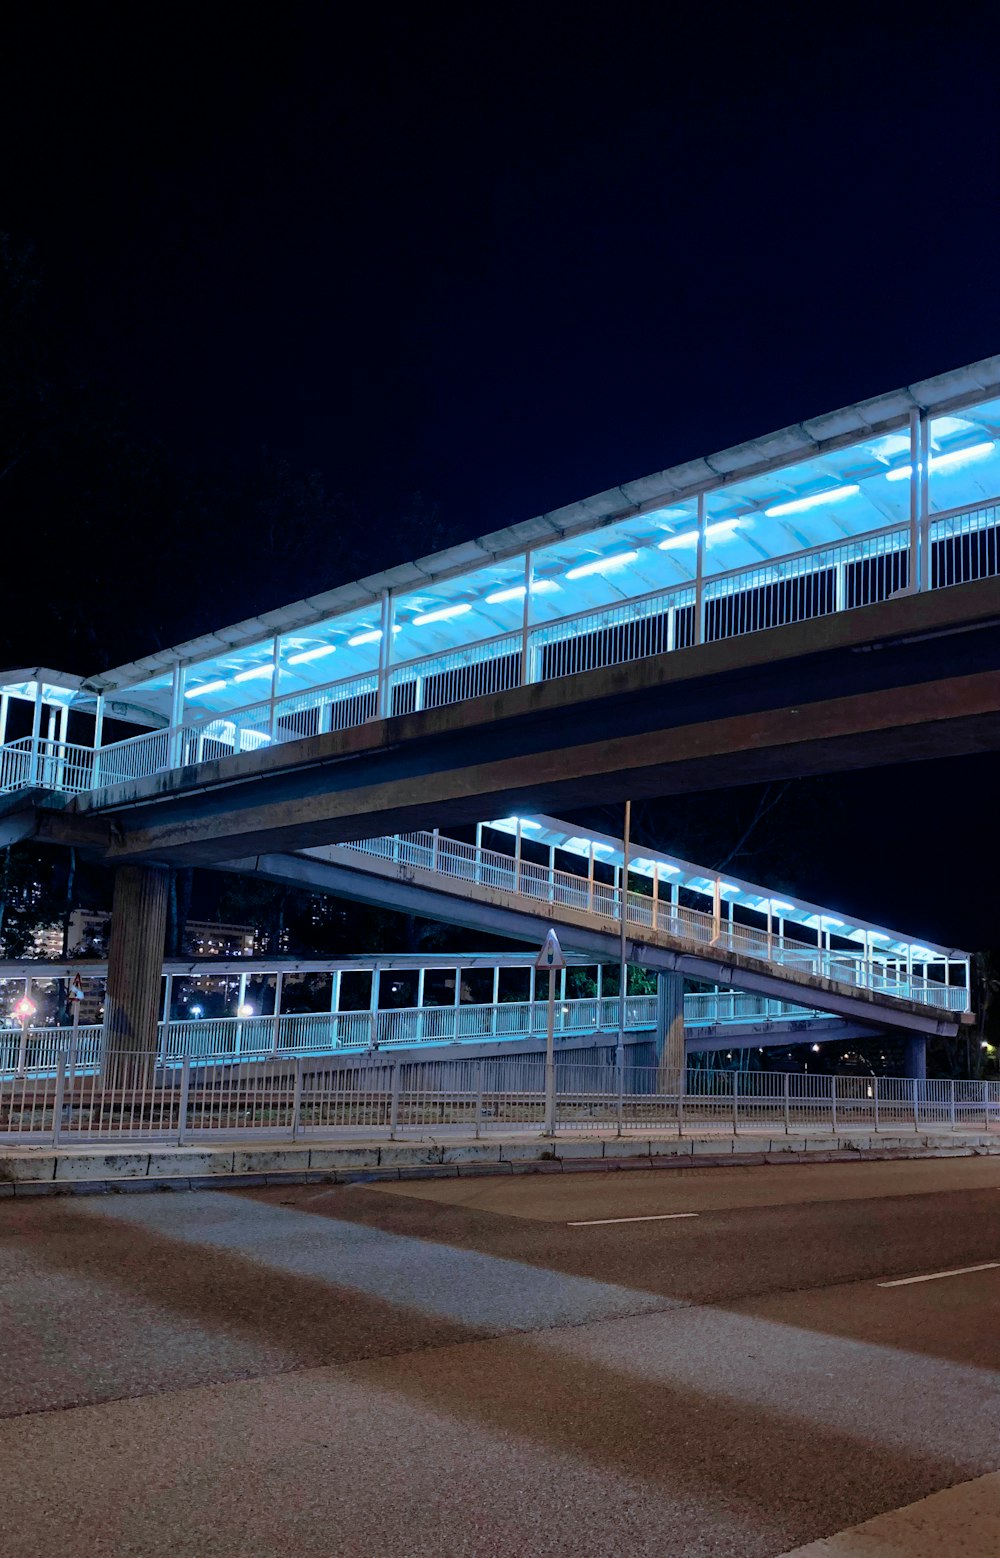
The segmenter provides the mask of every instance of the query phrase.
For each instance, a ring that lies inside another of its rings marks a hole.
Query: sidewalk
[[[183,1147],[138,1142],[118,1147],[91,1143],[64,1148],[0,1146],[0,1197],[61,1193],[94,1194],[112,1192],[250,1187],[268,1184],[329,1183],[517,1173],[634,1170],[734,1164],[854,1161],[1000,1154],[1000,1134],[942,1131],[902,1134],[843,1133],[835,1135],[809,1133],[684,1136],[647,1134],[618,1136],[612,1132],[561,1133],[554,1139],[524,1134],[477,1140],[452,1136],[440,1141],[311,1141],[262,1147],[259,1134]]]

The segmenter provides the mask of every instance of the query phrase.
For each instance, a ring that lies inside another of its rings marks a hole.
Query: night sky
[[[100,461],[67,455],[58,428],[0,480],[8,536],[31,535],[1,651],[8,664],[47,662],[84,673],[415,554],[997,351],[1000,339],[996,257],[1000,244],[999,24],[992,7],[963,6],[957,26],[921,24],[914,8],[886,8],[864,29],[846,23],[841,9],[700,8],[696,22],[671,7],[606,7],[599,19],[575,6],[296,6],[264,9],[24,5],[7,30],[0,81],[4,161],[0,230],[33,249],[50,380],[75,385],[69,396],[113,399],[130,452],[128,481],[104,495]],[[838,782],[834,823],[800,835],[794,871],[815,844],[799,888],[948,941],[1000,942],[994,907],[996,763],[980,759],[906,770],[874,775]],[[272,556],[273,529],[233,497],[262,450],[330,502],[330,542],[315,556],[305,546]],[[943,854],[959,864],[964,893],[949,906],[934,879]],[[748,802],[714,797],[721,852]],[[67,567],[81,582],[82,608],[66,607]]]

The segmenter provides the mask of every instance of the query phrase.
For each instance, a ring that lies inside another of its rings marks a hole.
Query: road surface
[[[881,1528],[809,1552],[923,1555],[913,1529],[927,1530],[928,1553],[1000,1551],[998,1479],[974,1483],[1000,1465],[1000,1160],[957,1160],[537,1175],[247,1191],[42,1198],[0,1205],[0,1450],[5,1468],[4,1558],[97,1555],[449,1555],[601,1554],[771,1558],[952,1487],[913,1515],[903,1547],[878,1546]]]

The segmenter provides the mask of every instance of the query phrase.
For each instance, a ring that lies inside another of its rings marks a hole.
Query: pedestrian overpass
[[[607,950],[615,934],[597,873],[585,902],[552,873],[552,893],[541,901],[523,867],[517,881],[467,881],[427,863],[428,843],[488,817],[542,818],[594,803],[1000,746],[1000,358],[992,358],[667,471],[85,679],[37,667],[0,675],[0,843],[27,838],[80,849],[118,867],[115,908],[130,978],[119,985],[113,944],[110,982],[125,1031],[150,1038],[154,946],[162,932],[164,865],[239,865],[302,882],[394,881],[393,893],[427,891],[528,929],[527,909],[570,930],[579,950]],[[953,953],[870,928],[846,948],[821,910],[815,945],[805,952],[738,916],[677,906],[632,891],[629,861],[624,927],[656,967],[680,973],[691,967],[764,996],[807,1002],[852,1020],[870,1014],[919,1034],[957,1026]],[[343,846],[398,837],[409,859]],[[871,945],[872,930],[903,950],[883,959]]]

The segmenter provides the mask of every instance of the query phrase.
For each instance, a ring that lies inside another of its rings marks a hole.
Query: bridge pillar
[[[659,1091],[673,1092],[678,1089],[685,1063],[684,1008],[684,980],[682,975],[674,973],[658,973],[657,978],[657,1022],[656,1045]]]
[[[925,1035],[908,1035],[905,1041],[904,1066],[904,1075],[919,1080],[926,1080],[926,1058],[927,1040]]]
[[[126,1051],[156,1055],[162,968],[165,942],[167,899],[167,872],[148,866],[119,866],[114,880],[103,1041],[104,1054]]]

